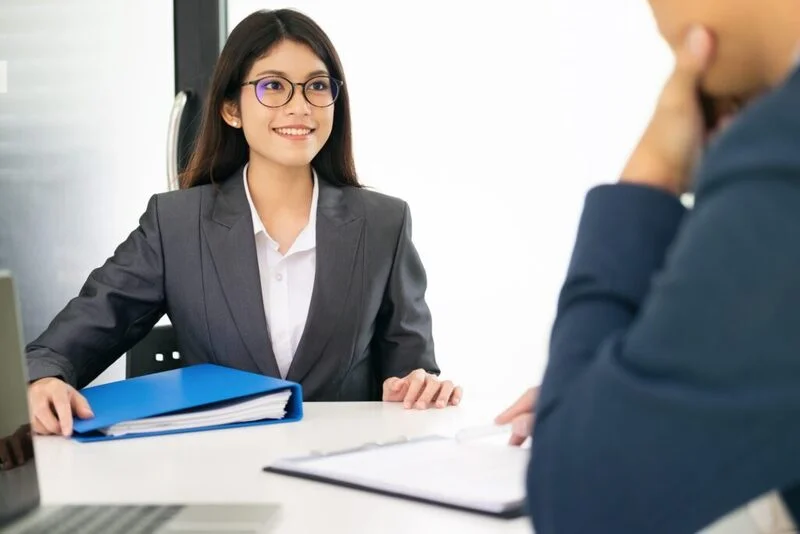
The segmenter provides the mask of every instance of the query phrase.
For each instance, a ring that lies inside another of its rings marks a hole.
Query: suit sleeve
[[[627,186],[610,186],[593,192],[588,199],[553,330],[549,368],[543,382],[528,473],[528,502],[536,533],[633,532],[663,533],[694,532],[763,493],[800,480],[800,426],[796,425],[800,407],[800,316],[797,311],[800,300],[800,182],[781,169],[771,169],[759,176],[730,176],[706,190],[693,211],[684,217],[674,241],[680,211],[657,192],[634,192]]]
[[[378,365],[382,379],[395,376],[401,377],[420,367],[438,376],[440,370],[435,360],[431,313],[425,299],[427,284],[427,276],[419,255],[412,241],[412,224],[408,205],[404,204],[403,216],[390,275],[376,325],[375,343],[379,357]]]
[[[588,193],[566,279],[560,293],[556,318],[550,342],[551,355],[540,395],[540,406],[549,405],[551,399],[560,395],[595,357],[595,350],[610,333],[630,327],[650,286],[653,274],[662,268],[668,248],[674,239],[686,210],[675,196],[655,189],[631,184],[617,184],[597,187]]]
[[[45,331],[26,348],[30,381],[50,376],[58,376],[77,388],[87,385],[144,336],[163,315],[165,310],[163,255],[159,228],[157,196],[152,196],[137,227],[102,266],[91,272],[80,291],[53,320]]]

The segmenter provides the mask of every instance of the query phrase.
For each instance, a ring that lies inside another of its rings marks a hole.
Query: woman
[[[411,222],[406,202],[363,189],[356,176],[352,155],[348,93],[338,55],[324,32],[309,18],[292,10],[258,11],[241,22],[230,35],[215,68],[196,149],[181,180],[182,190],[152,197],[138,227],[102,267],[92,272],[81,292],[27,349],[34,431],[70,435],[73,415],[91,417],[91,409],[77,390],[89,383],[150,330],[165,312],[169,315],[187,363],[210,362],[300,382],[306,400],[349,401],[402,401],[407,409],[458,404],[462,392],[449,381],[439,381],[431,330],[431,317],[424,296],[427,277],[411,239]]]

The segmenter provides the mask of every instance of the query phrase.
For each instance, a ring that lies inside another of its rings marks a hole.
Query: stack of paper
[[[182,430],[269,419],[282,419],[286,414],[286,406],[292,393],[286,390],[275,393],[271,393],[244,400],[230,401],[192,409],[168,415],[158,416],[121,422],[99,430],[107,436],[118,436],[137,433],[158,433],[168,431]]]

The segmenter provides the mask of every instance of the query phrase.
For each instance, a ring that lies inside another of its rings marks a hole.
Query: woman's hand
[[[647,185],[659,188],[679,196],[687,191],[694,166],[700,155],[708,134],[700,101],[700,81],[711,63],[714,50],[714,40],[709,31],[701,27],[696,27],[689,31],[683,45],[675,54],[675,68],[664,87],[658,101],[653,117],[625,167],[621,181]]]
[[[451,381],[441,381],[434,375],[428,373],[423,369],[417,369],[403,378],[392,377],[385,380],[383,384],[383,402],[403,402],[405,408],[426,409],[434,405],[438,408],[443,408],[449,405],[458,405],[462,396],[462,388],[454,385]]]
[[[94,415],[86,399],[74,388],[60,379],[51,377],[38,380],[28,386],[28,396],[33,430],[38,434],[61,434],[65,436],[71,436],[73,427],[73,414],[81,418],[90,418]]]
[[[529,389],[513,404],[503,412],[495,418],[495,423],[499,425],[512,424],[512,434],[509,443],[514,446],[521,446],[530,436],[532,432],[534,419],[534,413],[539,394],[540,389],[538,386]]]

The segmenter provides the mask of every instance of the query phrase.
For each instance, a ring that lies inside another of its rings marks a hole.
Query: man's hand
[[[623,182],[644,184],[662,189],[679,196],[687,191],[693,169],[702,151],[707,135],[706,126],[700,101],[700,83],[713,58],[715,43],[709,31],[701,27],[695,27],[689,31],[683,45],[675,54],[675,68],[663,89],[650,122],[626,166],[622,178]]]
[[[383,382],[383,402],[403,402],[405,408],[425,409],[434,405],[438,408],[443,408],[449,405],[456,405],[460,402],[462,395],[462,388],[454,385],[451,381],[441,381],[434,375],[428,373],[423,369],[417,369],[403,378],[391,377]]]
[[[496,424],[501,425],[511,423],[512,427],[512,434],[509,443],[514,446],[521,446],[531,435],[533,427],[535,406],[538,399],[540,389],[538,386],[529,389],[513,404],[494,419]]]

